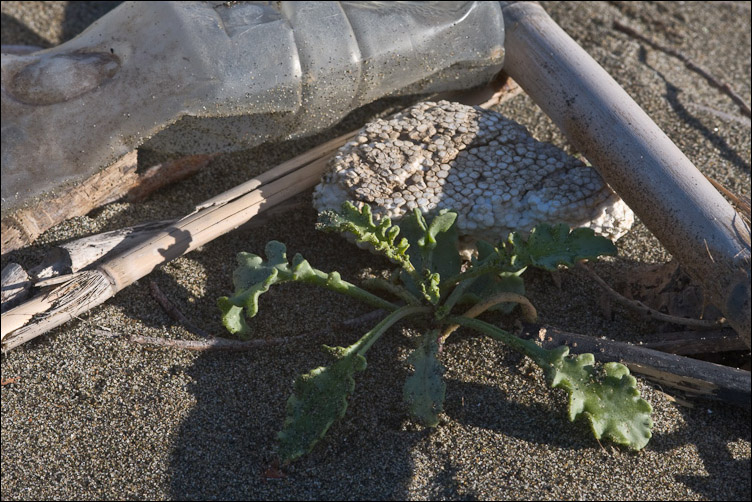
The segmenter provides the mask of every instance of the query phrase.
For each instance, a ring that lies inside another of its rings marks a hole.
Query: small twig
[[[742,97],[733,90],[729,84],[718,79],[708,71],[697,64],[693,61],[689,57],[678,51],[665,46],[655,40],[614,19],[613,25],[614,29],[633,37],[665,53],[675,57],[682,61],[687,67],[704,77],[710,84],[723,92],[733,100],[747,117],[752,117],[752,110]]]
[[[502,71],[490,82],[481,88],[476,88],[469,90],[443,92],[431,99],[435,101],[445,100],[458,102],[470,106],[478,106],[482,108],[487,109],[501,104],[524,92],[520,86],[510,77]]]
[[[186,327],[191,332],[203,338],[213,338],[212,335],[201,329],[184,316],[180,310],[172,304],[169,300],[161,291],[155,281],[150,280],[149,283],[151,294],[169,316]]]
[[[748,128],[752,128],[752,120],[749,118],[721,111],[714,108],[696,103],[691,102],[687,103],[688,107],[708,113],[724,120],[735,122]]]
[[[624,306],[631,310],[638,312],[648,317],[656,320],[690,327],[698,329],[714,329],[725,326],[724,322],[679,317],[665,314],[651,308],[640,301],[628,299],[614,290],[594,271],[582,263],[578,263],[577,267],[589,274],[606,293],[619,304]]]
[[[283,345],[329,334],[338,329],[354,327],[363,324],[376,321],[385,315],[385,311],[379,309],[357,317],[343,321],[329,328],[294,336],[269,339],[257,339],[245,341],[235,340],[209,335],[209,339],[196,341],[188,340],[175,340],[132,334],[127,337],[132,342],[145,345],[155,345],[161,347],[185,350],[202,351],[244,351],[273,346]]]
[[[256,348],[282,344],[292,340],[295,337],[266,340],[261,339],[246,341],[242,341],[216,337],[205,340],[176,340],[140,335],[132,334],[128,337],[131,342],[144,345],[154,345],[159,347],[185,350],[202,351],[219,351],[224,350],[235,351],[250,350]]]

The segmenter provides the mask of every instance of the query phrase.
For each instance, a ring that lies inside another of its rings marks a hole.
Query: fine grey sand
[[[197,339],[165,314],[148,292],[151,279],[191,321],[214,334],[224,334],[215,298],[229,293],[237,252],[261,253],[267,240],[278,239],[322,270],[337,270],[350,282],[390,267],[386,261],[354,247],[337,236],[314,231],[315,212],[307,205],[248,228],[241,228],[161,268],[86,315],[2,356],[2,379],[19,379],[2,387],[2,499],[20,499],[551,499],[750,500],[750,411],[699,399],[691,409],[674,403],[659,389],[639,379],[640,390],[655,409],[653,439],[638,453],[596,442],[584,421],[568,422],[563,391],[549,391],[541,374],[519,356],[489,339],[459,332],[451,337],[441,359],[446,367],[447,395],[442,423],[432,431],[409,421],[401,401],[412,332],[394,327],[368,353],[368,369],[359,375],[346,416],[310,454],[287,468],[283,480],[263,476],[274,456],[275,440],[295,376],[328,361],[319,345],[349,345],[370,327],[320,334],[307,341],[239,353],[196,353],[136,346],[115,335],[132,333],[167,338]],[[611,28],[618,19],[681,51],[724,80],[750,102],[750,2],[542,2],[547,10],[634,98],[699,169],[737,193],[750,196],[750,125],[730,99],[674,58],[650,48]],[[401,105],[393,102],[359,111],[333,130],[319,136],[220,157],[200,173],[138,204],[115,203],[49,230],[33,246],[4,257],[31,268],[56,242],[151,220],[180,217],[201,202],[278,163]],[[596,304],[601,292],[585,274],[562,271],[560,289],[547,274],[531,272],[525,275],[529,293],[544,323],[569,331],[633,342],[658,329],[617,308],[613,321],[602,318]],[[261,297],[261,313],[252,325],[258,337],[271,339],[324,330],[333,322],[367,313],[370,308],[329,292],[298,285],[282,285]],[[2,2],[2,43],[50,46],[69,39],[113,6],[106,2]],[[620,256],[601,262],[596,269],[607,278],[642,264],[667,261],[668,253],[640,223],[618,243]],[[526,95],[520,95],[497,110],[527,126],[535,137],[571,150],[560,132]],[[158,153],[141,151],[138,159],[145,167],[162,158]],[[299,198],[310,201],[310,190]]]

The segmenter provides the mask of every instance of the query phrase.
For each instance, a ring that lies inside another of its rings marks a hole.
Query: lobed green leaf
[[[610,362],[605,364],[599,369],[594,368],[594,355],[587,353],[568,358],[569,348],[564,346],[551,350],[546,350],[546,363],[543,368],[550,385],[555,388],[563,388],[569,393],[569,420],[574,421],[581,413],[588,419],[595,437],[599,439],[603,437],[636,450],[642,449],[649,442],[653,423],[651,418],[652,408],[648,402],[641,398],[636,386],[636,379],[630,375],[629,369],[621,363]]]
[[[253,317],[259,312],[258,301],[261,294],[267,292],[272,285],[291,281],[302,282],[317,285],[351,296],[380,308],[390,311],[397,309],[395,305],[352,284],[342,280],[338,272],[334,271],[328,274],[313,267],[299,254],[294,255],[291,265],[287,260],[285,244],[277,241],[270,241],[265,248],[267,261],[254,254],[242,252],[237,257],[239,265],[232,274],[236,293],[230,297],[222,297],[218,299],[218,305],[222,313],[223,324],[229,332],[247,338],[250,330],[243,315],[244,310],[248,317]]]
[[[355,383],[353,376],[356,371],[363,371],[366,367],[365,352],[394,324],[407,316],[427,314],[428,307],[407,305],[392,312],[356,342],[348,347],[323,347],[338,360],[326,367],[319,367],[300,377],[295,382],[293,395],[288,399],[286,420],[283,429],[278,436],[280,443],[279,452],[283,462],[288,462],[310,451],[314,446],[326,433],[334,421],[342,417],[347,409],[347,399],[353,392]]]
[[[461,261],[458,251],[458,235],[455,223],[457,216],[456,212],[443,210],[428,223],[418,209],[406,215],[400,223],[400,229],[409,244],[411,250],[420,251],[411,253],[410,260],[415,270],[436,273],[441,277],[447,278],[459,273],[461,266]]]
[[[431,304],[436,305],[439,301],[441,295],[440,288],[441,278],[451,277],[459,273],[461,266],[461,261],[458,252],[458,234],[454,224],[458,215],[454,212],[443,210],[428,224],[420,211],[416,209],[413,213],[406,215],[400,223],[401,231],[409,244],[409,249],[413,251],[410,256],[412,270],[406,269],[400,277],[406,288],[412,293],[428,300]]]
[[[279,445],[278,452],[283,462],[287,463],[309,452],[326,433],[333,423],[344,416],[347,408],[348,398],[353,392],[355,385],[353,375],[358,371],[363,371],[366,367],[366,359],[351,347],[346,348],[323,346],[326,350],[338,359],[329,366],[316,368],[297,378],[294,384],[294,392],[287,401],[287,411],[283,429],[278,433]]]
[[[525,291],[524,282],[519,273],[509,272],[504,272],[494,275],[484,275],[476,279],[473,283],[467,290],[461,301],[463,303],[481,303],[501,293],[513,293],[524,295]],[[517,306],[518,303],[506,302],[495,305],[488,310],[491,311],[498,311],[506,314],[511,313],[513,309]]]
[[[568,413],[570,421],[574,421],[579,415],[583,415],[589,420],[594,436],[598,439],[603,437],[636,450],[642,449],[648,442],[651,436],[652,420],[650,416],[653,407],[641,397],[636,387],[636,379],[630,375],[627,367],[619,363],[606,363],[600,368],[594,368],[594,357],[591,353],[568,358],[569,348],[564,346],[549,350],[541,348],[532,341],[519,338],[493,325],[477,319],[453,316],[448,321],[472,328],[502,342],[530,358],[542,369],[551,387],[565,389],[569,395]]]
[[[593,259],[602,255],[615,255],[617,250],[614,244],[607,238],[600,236],[596,236],[593,230],[588,228],[577,228],[570,231],[566,224],[551,225],[547,224],[539,224],[531,232],[526,241],[517,233],[511,233],[508,240],[513,247],[511,263],[515,268],[522,268],[529,265],[548,270],[556,270],[558,265],[572,266],[578,261],[584,259]]]
[[[317,228],[324,231],[332,231],[340,233],[350,233],[354,235],[358,243],[368,244],[391,260],[403,266],[410,267],[410,257],[406,254],[409,246],[407,239],[396,240],[400,232],[400,227],[391,224],[391,220],[386,217],[381,219],[378,224],[374,223],[370,205],[364,204],[360,210],[349,201],[342,204],[341,212],[327,211],[320,213]]]
[[[408,406],[410,413],[428,427],[436,427],[440,421],[438,416],[443,410],[446,386],[443,379],[444,367],[437,358],[439,347],[438,340],[439,330],[432,330],[422,336],[419,346],[415,349],[408,358],[408,362],[414,366],[414,373],[408,377],[403,388],[403,397]]]
[[[250,330],[243,316],[244,308],[249,317],[254,317],[258,312],[258,298],[274,284],[305,278],[315,274],[312,268],[300,255],[296,255],[291,268],[287,261],[285,244],[277,241],[270,241],[266,246],[265,251],[267,258],[266,262],[256,254],[242,252],[237,255],[238,266],[233,273],[233,282],[235,289],[235,294],[230,297],[222,297],[218,299],[218,305],[222,313],[223,324],[230,333],[246,336]]]

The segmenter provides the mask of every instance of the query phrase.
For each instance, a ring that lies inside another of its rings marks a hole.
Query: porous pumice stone
[[[352,201],[356,206],[371,205],[375,219],[387,216],[396,222],[417,207],[424,213],[435,214],[443,208],[458,212],[457,227],[460,235],[495,242],[505,239],[510,231],[527,232],[539,223],[565,223],[573,227],[589,227],[599,234],[615,240],[625,234],[635,221],[632,211],[605,183],[596,171],[553,145],[535,140],[523,126],[493,111],[446,101],[420,103],[387,119],[379,119],[369,123],[332,158],[320,184],[314,189],[313,204],[318,211],[339,210],[344,201]]]

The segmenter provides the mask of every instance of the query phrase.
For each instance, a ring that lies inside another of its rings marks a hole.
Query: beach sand
[[[194,353],[135,345],[116,335],[137,334],[167,338],[197,339],[174,322],[148,293],[151,279],[191,321],[210,332],[223,335],[216,298],[230,292],[236,252],[261,253],[267,240],[278,239],[322,270],[337,270],[350,282],[390,267],[387,262],[344,242],[340,237],[314,231],[315,213],[308,206],[267,219],[263,225],[241,228],[153,272],[90,313],[2,356],[2,379],[20,379],[2,387],[2,499],[8,499],[411,499],[541,499],[750,500],[750,411],[715,402],[696,400],[692,408],[677,405],[657,387],[639,379],[640,390],[655,409],[653,439],[638,453],[596,442],[584,420],[568,423],[564,391],[549,391],[541,372],[498,343],[472,334],[453,334],[442,355],[447,384],[445,412],[437,429],[425,429],[408,418],[401,401],[413,331],[394,328],[368,352],[368,369],[358,375],[347,413],[312,453],[285,469],[286,478],[269,479],[264,475],[274,457],[276,434],[283,422],[286,400],[295,376],[327,361],[319,345],[349,345],[370,327],[319,334],[306,341],[243,352]],[[634,98],[699,169],[738,193],[750,196],[750,127],[730,99],[674,58],[613,30],[612,20],[620,20],[681,51],[725,80],[750,102],[750,2],[542,2],[547,10]],[[50,229],[33,246],[4,257],[30,268],[55,244],[71,238],[151,220],[180,217],[201,202],[329,138],[360,125],[376,112],[370,106],[333,130],[319,136],[219,157],[202,172],[138,204],[115,203]],[[559,289],[548,273],[526,273],[529,294],[544,323],[569,331],[633,342],[658,328],[616,307],[613,321],[602,318],[597,307],[600,290],[583,273],[564,271]],[[260,314],[252,325],[258,337],[271,339],[327,329],[333,322],[367,313],[371,308],[334,294],[300,285],[281,285],[262,297]],[[107,2],[2,2],[2,43],[53,45],[70,38],[111,7]],[[606,278],[642,264],[666,261],[669,255],[641,223],[618,243],[620,256],[601,262],[596,269]],[[497,109],[525,125],[538,138],[568,148],[562,134],[526,95],[520,95]],[[141,151],[138,160],[147,167],[161,156]]]

